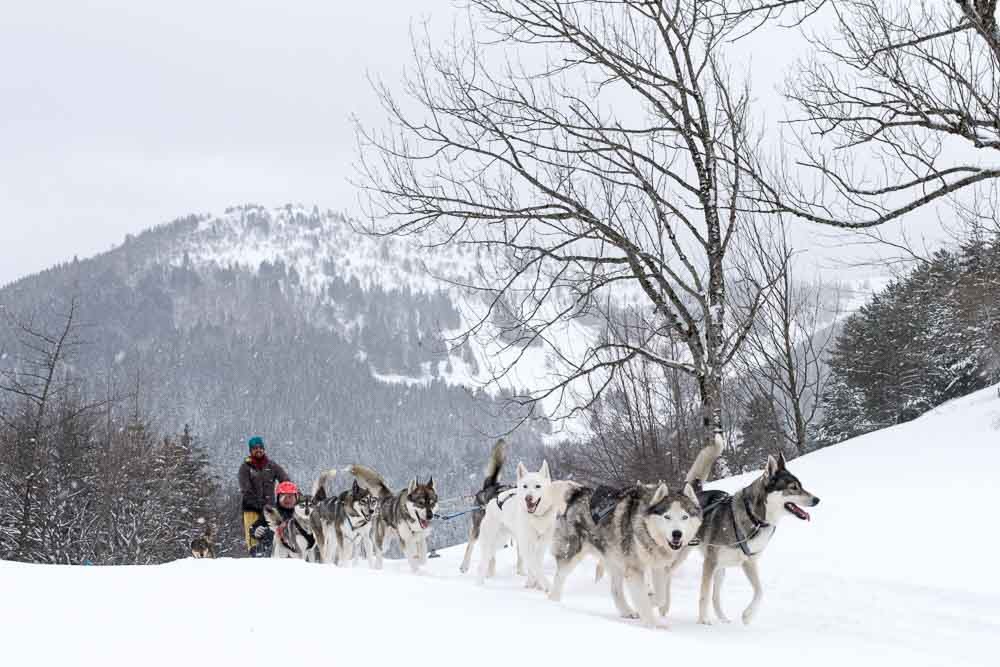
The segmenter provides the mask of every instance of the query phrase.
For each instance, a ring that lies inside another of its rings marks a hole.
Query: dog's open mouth
[[[668,541],[668,544],[672,550],[678,550],[684,546],[684,542],[682,541],[674,541],[670,540],[672,541]]]
[[[811,517],[807,512],[794,503],[790,502],[784,503],[784,508],[789,512],[801,520],[809,521]]]
[[[423,518],[418,517],[418,522],[420,526],[422,529],[426,529],[430,525],[430,521]]]
[[[537,509],[541,499],[535,500],[526,497],[525,501],[527,512],[533,514]]]

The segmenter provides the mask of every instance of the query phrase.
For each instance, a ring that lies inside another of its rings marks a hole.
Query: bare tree
[[[591,484],[608,483],[619,486],[631,485],[636,481],[679,480],[684,478],[689,464],[700,446],[700,425],[697,388],[690,375],[674,369],[667,369],[644,358],[638,358],[622,366],[614,381],[588,409],[588,418],[591,435],[582,441],[564,443],[550,457],[560,475]],[[681,343],[673,339],[674,354],[680,353]]]
[[[44,460],[50,453],[49,437],[76,414],[56,414],[55,405],[71,403],[67,398],[76,388],[73,382],[65,379],[62,374],[67,359],[79,344],[79,324],[76,320],[76,302],[74,298],[58,329],[51,332],[8,314],[8,325],[16,334],[22,352],[7,369],[0,369],[0,395],[9,400],[11,408],[2,415],[3,425],[9,432],[9,450],[5,452],[7,470],[13,474],[8,484],[17,503],[13,509],[17,535],[13,556],[28,561],[35,533],[43,528],[37,525],[43,513],[39,507],[42,501]]]
[[[728,40],[742,28],[747,17],[726,12],[726,2],[597,0],[469,0],[475,21],[485,32],[435,51],[427,37],[415,40],[414,64],[401,99],[382,86],[376,86],[392,128],[382,133],[359,126],[361,186],[366,190],[370,233],[416,237],[422,244],[465,244],[485,251],[479,256],[494,259],[464,285],[484,298],[485,312],[466,335],[480,334],[496,308],[509,325],[493,380],[505,378],[529,345],[543,344],[559,362],[562,375],[548,387],[518,398],[533,405],[550,398],[559,403],[549,416],[572,415],[614,382],[625,365],[639,358],[696,379],[705,438],[722,432],[722,373],[744,337],[750,320],[734,323],[727,309],[727,252],[741,225],[756,147],[747,120],[748,88],[732,79],[722,56]],[[603,324],[603,334],[580,351],[572,346],[571,323],[586,318]],[[667,357],[657,351],[667,335],[683,342],[683,354]],[[567,403],[568,392],[581,392],[585,401]]]
[[[836,28],[832,35],[810,38],[813,54],[790,79],[788,96],[801,112],[796,131],[805,156],[795,166],[808,168],[817,179],[777,178],[787,187],[763,186],[763,210],[790,212],[807,220],[848,229],[868,229],[899,218],[919,208],[950,198],[979,185],[995,185],[1000,177],[1000,32],[996,29],[996,1],[924,0],[911,2],[872,0],[847,0],[827,4]]]
[[[755,263],[769,267],[768,273],[778,272],[780,279],[757,309],[755,321],[744,345],[735,359],[734,367],[746,389],[741,392],[732,392],[750,403],[766,398],[772,405],[788,447],[796,455],[806,454],[809,428],[817,417],[826,376],[824,356],[834,336],[840,301],[838,288],[817,282],[805,283],[795,281],[793,253],[782,225],[777,234],[748,235],[750,250],[756,257]]]

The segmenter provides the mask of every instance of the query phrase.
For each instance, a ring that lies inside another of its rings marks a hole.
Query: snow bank
[[[700,626],[695,623],[699,557],[691,557],[675,583],[671,629],[650,630],[616,617],[605,583],[592,583],[593,565],[580,566],[559,605],[520,587],[509,551],[503,553],[498,576],[481,589],[457,570],[463,548],[448,549],[419,576],[410,575],[403,563],[389,562],[384,572],[313,565],[293,561],[187,560],[156,567],[61,567],[0,563],[4,594],[0,614],[6,664],[174,665],[187,663],[293,665],[303,661],[362,662],[366,664],[503,665],[525,661],[555,664],[714,664],[755,665],[793,663],[815,667],[851,665],[995,665],[1000,634],[1000,578],[993,567],[1000,541],[995,515],[994,480],[1000,465],[1000,399],[992,388],[946,405],[913,422],[856,439],[789,464],[807,488],[823,498],[808,523],[786,518],[761,564],[766,596],[754,625]],[[730,570],[723,600],[734,619],[751,594],[740,572]],[[718,486],[733,489],[746,480],[721,481]]]

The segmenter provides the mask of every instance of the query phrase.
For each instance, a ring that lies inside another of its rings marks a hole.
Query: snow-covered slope
[[[374,237],[361,233],[348,219],[334,212],[289,205],[273,209],[252,205],[229,208],[223,215],[198,217],[195,224],[188,220],[174,225],[185,230],[171,243],[157,248],[149,260],[179,267],[189,262],[195,266],[240,267],[254,271],[264,263],[281,264],[294,273],[303,297],[313,302],[330,301],[326,289],[335,281],[358,284],[363,290],[408,290],[414,293],[445,293],[461,316],[459,326],[439,332],[449,342],[475,327],[478,333],[464,352],[475,359],[471,364],[457,351],[439,360],[435,369],[425,367],[423,375],[415,377],[372,372],[378,380],[418,385],[436,377],[454,385],[482,388],[493,395],[501,390],[537,392],[553,384],[553,373],[563,371],[561,357],[543,345],[511,345],[503,341],[488,311],[489,295],[465,286],[483,283],[476,274],[493,259],[483,256],[490,251],[461,244],[426,247],[407,237]],[[600,333],[577,320],[548,330],[547,336],[560,341],[560,353],[572,359],[580,359]],[[557,393],[543,402],[549,414],[563,413],[573,406],[559,405],[566,397]],[[324,322],[350,339],[357,320]],[[552,317],[569,302],[549,302],[536,315],[540,318]]]
[[[671,630],[649,630],[617,618],[604,584],[591,583],[593,567],[584,564],[569,583],[563,604],[550,603],[538,592],[521,589],[507,551],[497,577],[481,589],[456,570],[462,548],[450,549],[421,576],[409,575],[401,563],[391,561],[383,572],[281,561],[182,561],[162,566],[105,568],[0,564],[3,597],[0,612],[5,664],[42,665],[93,663],[103,667],[203,663],[227,665],[362,664],[432,664],[438,667],[517,664],[616,664],[750,665],[802,664],[812,667],[853,665],[995,665],[1000,634],[1000,580],[994,567],[1000,543],[996,515],[995,481],[1000,464],[1000,400],[994,387],[941,407],[914,422],[863,437],[795,461],[790,467],[822,501],[809,524],[786,518],[762,563],[765,599],[755,624],[703,627],[695,623],[699,558],[689,559],[675,584]],[[740,573],[730,571],[724,602],[733,613],[747,602],[750,592]],[[733,489],[741,480],[725,480],[721,485]]]

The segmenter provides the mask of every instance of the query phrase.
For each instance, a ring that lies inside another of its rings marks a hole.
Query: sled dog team
[[[517,573],[526,575],[526,587],[544,590],[552,600],[560,601],[567,576],[588,555],[598,559],[598,577],[608,573],[612,599],[619,613],[653,628],[669,610],[671,576],[695,547],[703,553],[698,622],[710,625],[709,600],[719,621],[729,622],[721,606],[721,590],[725,569],[739,565],[753,588],[753,598],[741,616],[744,623],[751,623],[763,596],[757,566],[781,519],[789,515],[804,521],[810,518],[802,506],[815,507],[820,499],[805,489],[797,477],[788,470],[783,456],[769,457],[760,477],[732,495],[719,491],[704,491],[701,486],[722,449],[721,436],[698,454],[682,488],[670,488],[664,483],[635,485],[626,489],[590,488],[572,481],[552,480],[546,461],[534,473],[518,463],[514,488],[501,485],[498,478],[506,456],[503,439],[493,446],[476,504],[461,571],[468,572],[475,547],[479,544],[478,582],[496,574],[496,554],[512,536],[517,546]],[[274,508],[265,509],[265,517],[275,533],[273,557],[294,557],[342,565],[352,562],[363,551],[371,567],[382,568],[383,553],[396,538],[414,572],[427,562],[427,539],[439,500],[432,478],[423,483],[415,479],[404,489],[393,492],[377,472],[359,464],[347,468],[355,478],[350,488],[337,496],[327,495],[326,487],[337,471],[327,471],[315,482],[312,497],[300,502],[287,522]],[[553,554],[558,568],[551,582],[542,568],[546,550]]]

